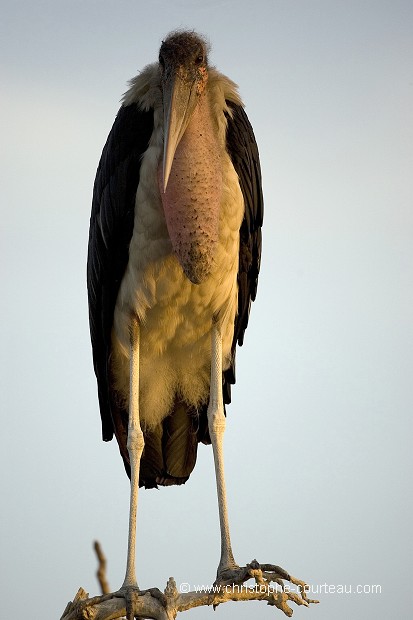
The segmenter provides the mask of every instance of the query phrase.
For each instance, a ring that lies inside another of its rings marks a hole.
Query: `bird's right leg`
[[[128,549],[126,574],[122,588],[126,589],[137,588],[136,572],[135,565],[136,543],[136,523],[139,481],[140,461],[144,446],[144,437],[140,426],[139,405],[139,366],[140,344],[140,326],[137,317],[131,317],[130,332],[130,384],[129,407],[129,417],[127,447],[129,454],[131,471],[130,486],[130,505],[129,526]]]

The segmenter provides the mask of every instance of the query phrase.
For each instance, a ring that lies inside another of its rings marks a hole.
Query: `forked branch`
[[[170,578],[163,593],[157,588],[141,591],[132,591],[132,600],[128,602],[133,606],[133,612],[136,617],[158,620],[175,620],[177,614],[199,606],[215,606],[232,601],[243,601],[260,600],[281,610],[286,616],[291,617],[294,612],[288,603],[307,606],[318,601],[309,599],[307,595],[308,587],[306,583],[289,575],[284,569],[272,564],[260,564],[255,559],[249,564],[230,573],[228,577],[208,588],[179,593],[174,579]],[[68,604],[60,620],[114,620],[126,615],[126,593],[122,590],[91,598],[81,587],[73,601]],[[245,583],[252,579],[255,581],[250,586]]]

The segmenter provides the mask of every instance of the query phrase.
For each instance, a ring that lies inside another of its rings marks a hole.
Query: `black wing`
[[[240,230],[240,241],[238,283],[238,310],[235,323],[234,336],[232,346],[232,363],[230,367],[224,374],[224,403],[229,403],[231,399],[231,384],[235,384],[235,354],[236,344],[242,345],[248,323],[251,301],[255,301],[261,256],[261,230],[263,219],[263,198],[261,180],[261,174],[258,149],[252,127],[243,108],[227,101],[233,116],[228,115],[227,136],[227,148],[238,177],[244,200],[245,210],[244,217]]]
[[[102,153],[94,185],[88,247],[87,278],[89,309],[89,317],[94,366],[98,384],[98,392],[102,422],[102,434],[105,441],[112,440],[114,428],[111,412],[109,384],[109,360],[114,309],[121,281],[127,265],[129,248],[133,230],[136,191],[138,186],[142,155],[146,151],[153,128],[153,111],[142,112],[135,103],[120,108]]]

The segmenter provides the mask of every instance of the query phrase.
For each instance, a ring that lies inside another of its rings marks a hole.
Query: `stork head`
[[[201,37],[193,32],[172,32],[162,43],[159,54],[159,63],[163,95],[164,119],[163,187],[164,193],[167,186],[175,151],[187,127],[192,114],[196,107],[200,97],[204,91],[208,79],[207,62],[207,44]]]

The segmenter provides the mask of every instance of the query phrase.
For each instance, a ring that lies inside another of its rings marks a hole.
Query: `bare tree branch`
[[[110,593],[110,588],[106,576],[106,558],[102,550],[99,542],[95,540],[94,545],[94,549],[96,553],[98,561],[98,569],[96,575],[103,595]]]
[[[121,590],[88,599],[88,595],[81,587],[72,602],[68,604],[60,620],[114,620],[126,615],[126,606],[132,605],[134,617],[158,620],[175,620],[177,614],[199,606],[215,606],[232,601],[245,601],[258,600],[280,609],[286,616],[291,617],[293,611],[289,603],[307,606],[318,601],[309,599],[307,595],[308,587],[306,583],[289,575],[284,569],[272,564],[260,564],[255,559],[249,564],[230,573],[228,577],[207,589],[197,591],[179,592],[174,579],[170,578],[163,593],[157,587],[142,591],[129,589],[128,591]],[[244,583],[253,578],[255,583],[249,586]]]

